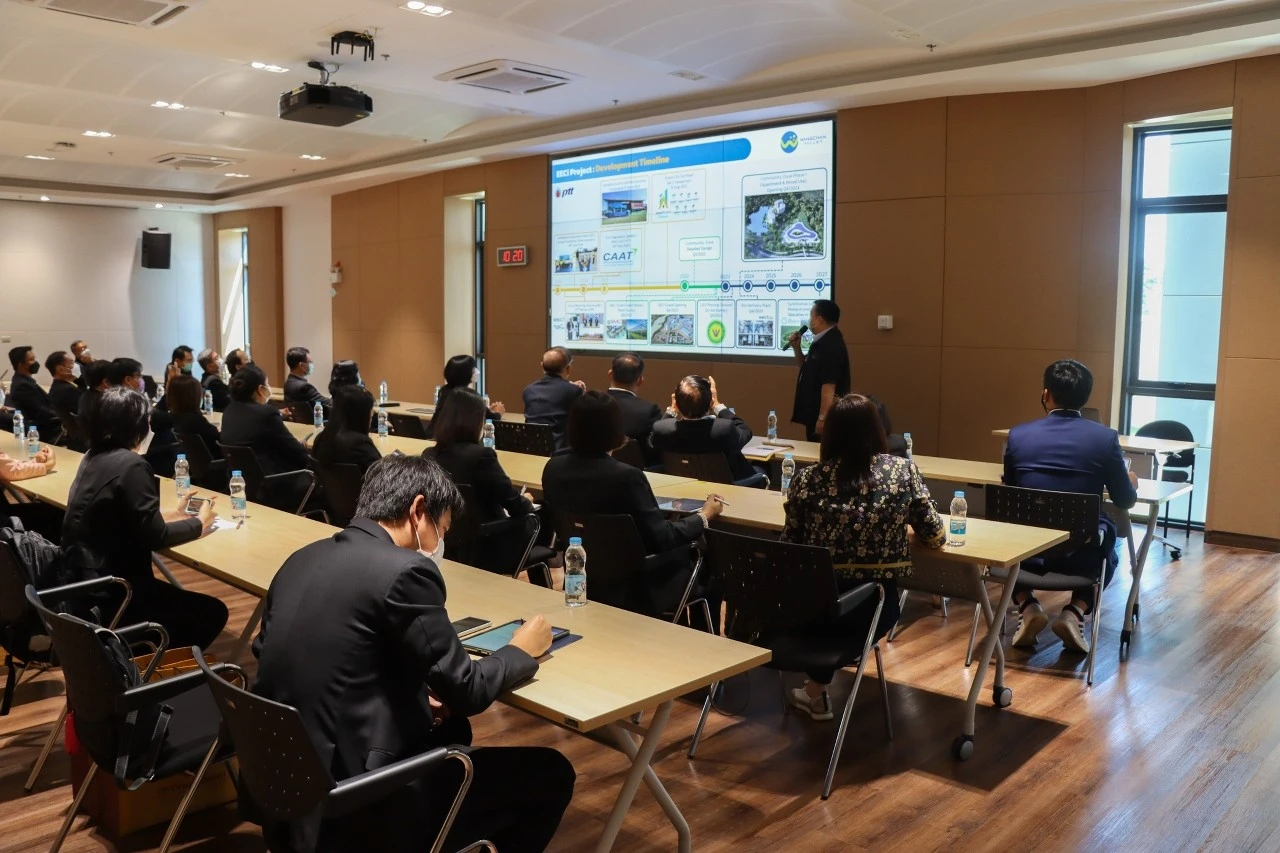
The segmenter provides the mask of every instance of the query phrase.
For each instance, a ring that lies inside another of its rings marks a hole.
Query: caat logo
[[[799,147],[800,141],[796,132],[792,131],[787,131],[782,135],[780,145],[783,152],[789,154],[794,152]]]
[[[568,197],[574,194],[574,187],[562,189],[557,189],[555,192],[555,197],[557,198]]]

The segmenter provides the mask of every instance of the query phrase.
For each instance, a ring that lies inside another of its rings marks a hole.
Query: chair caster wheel
[[[952,746],[953,757],[958,760],[963,761],[967,761],[972,757],[974,750],[974,739],[972,735],[961,735],[954,740]]]
[[[1182,556],[1182,550],[1173,550],[1171,553],[1171,559],[1175,561],[1180,560]]]
[[[1122,629],[1120,638],[1119,649],[1119,656],[1122,661],[1126,659],[1131,648],[1132,631],[1128,629]]]
[[[1135,621],[1140,619],[1140,603],[1135,603],[1133,610],[1133,618]]]
[[[1012,702],[1012,692],[1010,688],[1004,687],[993,687],[992,694],[993,705],[998,708],[1005,708],[1010,706]]]

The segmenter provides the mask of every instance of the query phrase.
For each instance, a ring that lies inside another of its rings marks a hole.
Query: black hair
[[[835,324],[839,322],[840,318],[840,309],[836,303],[831,300],[820,299],[813,302],[813,307],[816,314],[828,323]]]
[[[625,353],[615,357],[612,363],[611,370],[614,382],[623,385],[634,385],[643,376],[644,368],[644,360],[636,353]]]
[[[184,361],[188,355],[193,355],[194,351],[191,347],[184,345],[180,345],[174,349],[171,355],[171,362],[176,363],[180,361]]]
[[[66,351],[60,350],[52,353],[47,357],[44,363],[46,368],[52,374],[56,372],[57,367],[61,365],[65,359],[70,354]]]
[[[137,375],[141,376],[142,365],[139,361],[126,357],[120,357],[111,361],[107,370],[107,378],[110,385],[120,387],[127,378]]]
[[[203,389],[199,380],[188,374],[180,374],[171,379],[165,389],[165,399],[169,412],[177,414],[199,414],[203,396]]]
[[[862,484],[870,480],[874,456],[887,452],[887,437],[879,412],[880,407],[875,399],[861,394],[851,393],[835,400],[828,411],[821,441],[820,457],[823,462],[833,461],[837,463],[836,475],[839,483],[844,486]]]
[[[133,450],[143,441],[150,428],[151,404],[142,393],[123,387],[112,387],[101,393],[98,400],[88,409],[87,426],[90,453],[99,453],[115,449]]]
[[[33,346],[18,346],[11,349],[8,354],[11,365],[15,370],[26,361],[26,355],[33,350]]]
[[[577,398],[570,407],[566,431],[567,443],[574,453],[584,455],[596,455],[610,453],[624,443],[626,437],[623,431],[621,408],[613,397],[605,392],[593,390],[584,393]]]
[[[447,511],[456,516],[463,511],[463,500],[459,491],[443,468],[432,458],[415,455],[399,455],[393,454],[376,461],[365,473],[355,514],[359,517],[381,522],[400,522],[406,519],[416,498],[420,495],[424,498],[427,515],[438,525]]]
[[[250,362],[241,367],[230,380],[229,387],[231,398],[236,401],[243,402],[252,402],[258,388],[268,384],[268,380],[265,373],[256,363]]]
[[[286,353],[286,363],[291,371],[300,365],[305,364],[309,355],[309,350],[304,347],[292,347]]]
[[[112,362],[104,359],[99,359],[91,362],[85,369],[83,374],[88,390],[96,390],[104,380],[108,380]]]
[[[229,373],[233,376],[243,366],[248,363],[248,358],[246,353],[240,349],[235,349],[226,355],[224,361],[224,365]]]
[[[360,374],[358,363],[353,360],[344,360],[335,363],[332,368],[330,382],[328,388],[331,397],[335,393],[337,388],[346,385],[359,385]]]
[[[442,405],[433,420],[433,436],[437,447],[444,447],[456,444],[474,444],[479,443],[481,428],[488,413],[483,400],[479,395],[467,388],[457,388],[448,395],[447,405]]]
[[[703,417],[711,411],[712,395],[709,381],[704,377],[697,375],[691,375],[684,378],[677,387],[675,395],[677,409],[687,419],[697,419]]]
[[[446,364],[443,370],[443,377],[447,386],[451,388],[459,388],[469,386],[474,371],[477,366],[477,361],[473,356],[464,354],[451,357]]]
[[[1088,402],[1093,386],[1093,378],[1090,370],[1082,363],[1073,359],[1062,359],[1049,365],[1044,371],[1044,389],[1050,393],[1057,406],[1068,409],[1080,409]]]
[[[369,431],[374,405],[373,395],[366,389],[353,385],[345,385],[337,388],[332,398],[332,419],[325,432],[336,432],[344,429],[364,433]]]

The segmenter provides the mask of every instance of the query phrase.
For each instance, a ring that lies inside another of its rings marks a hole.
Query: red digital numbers
[[[508,266],[523,265],[527,264],[527,248],[523,246],[518,246],[514,247],[506,247],[498,249],[498,266]]]

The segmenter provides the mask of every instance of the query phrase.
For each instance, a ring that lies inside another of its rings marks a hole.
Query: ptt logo
[[[800,141],[796,132],[792,131],[787,131],[782,136],[780,146],[783,152],[789,154],[794,152],[799,147]]]
[[[555,197],[558,198],[567,197],[571,196],[574,192],[575,188],[571,187],[564,189],[557,189],[555,192]]]

